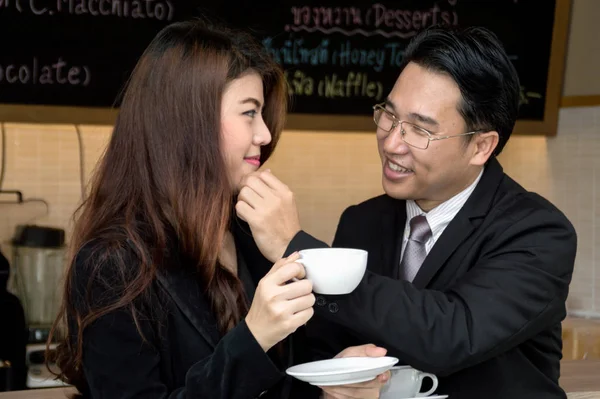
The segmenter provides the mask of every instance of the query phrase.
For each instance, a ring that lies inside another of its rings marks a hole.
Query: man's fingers
[[[252,208],[256,208],[263,200],[263,197],[258,194],[254,189],[248,186],[243,186],[238,195],[238,201],[243,201],[250,205]]]
[[[391,373],[389,370],[385,372],[379,375],[378,375],[377,379],[380,383],[384,384],[391,379]]]
[[[275,191],[280,192],[285,192],[289,191],[288,185],[286,185],[268,170],[266,170],[261,172],[258,176],[268,187]]]
[[[261,175],[255,174],[256,175],[248,176],[244,181],[244,187],[250,188],[263,198],[267,198],[273,195],[273,189],[262,179]]]
[[[345,349],[337,355],[336,354],[335,358],[346,357],[351,357],[355,356],[360,357],[379,357],[384,356],[388,351],[384,348],[378,347],[373,344],[366,344],[364,345],[349,347]]]
[[[375,399],[379,398],[380,394],[380,388],[367,388],[353,387],[353,385],[348,385],[346,386],[341,386],[321,387],[322,390],[330,395],[334,396],[335,398],[368,399]]]
[[[252,219],[252,215],[254,214],[254,210],[249,204],[244,201],[238,201],[235,206],[235,209],[238,216],[245,222],[249,223]]]
[[[387,350],[385,348],[379,347],[373,345],[372,347],[370,346],[365,348],[365,352],[367,356],[372,357],[382,357],[386,355],[387,354]]]

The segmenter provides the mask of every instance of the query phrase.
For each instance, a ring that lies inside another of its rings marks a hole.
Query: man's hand
[[[261,253],[272,262],[281,258],[293,237],[301,230],[293,192],[270,172],[270,169],[250,174],[244,178],[243,186],[239,193],[236,208],[237,215],[249,224],[254,239]]]
[[[358,399],[379,398],[381,389],[390,378],[390,371],[386,372],[378,376],[373,380],[361,383],[345,385],[321,387],[324,393],[323,399],[341,399],[354,398]],[[371,344],[364,345],[346,348],[334,358],[353,357],[381,357],[386,355],[387,350]]]

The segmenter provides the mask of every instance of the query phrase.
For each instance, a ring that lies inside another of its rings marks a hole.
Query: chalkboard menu
[[[289,128],[358,130],[372,129],[370,118],[373,105],[383,100],[395,82],[404,49],[411,38],[422,28],[436,24],[467,26],[476,25],[488,27],[499,36],[518,71],[522,86],[520,120],[539,130],[530,133],[553,134],[561,86],[568,8],[568,0],[404,0],[375,2],[361,1],[253,1],[235,0],[210,2],[194,0],[0,0],[0,34],[3,40],[0,58],[0,119],[76,123],[110,123],[118,106],[115,102],[138,58],[156,33],[168,23],[201,15],[213,17],[253,32],[284,68],[293,96]]]

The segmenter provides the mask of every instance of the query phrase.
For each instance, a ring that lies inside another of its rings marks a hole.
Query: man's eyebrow
[[[417,121],[426,124],[430,126],[437,127],[439,126],[439,122],[432,117],[420,113],[414,112],[408,113],[408,118],[413,121]],[[393,102],[387,97],[384,103],[388,107],[395,113],[397,113],[397,110]]]
[[[434,118],[418,113],[412,112],[408,114],[408,116],[411,120],[415,120],[428,125],[437,127],[440,124]]]

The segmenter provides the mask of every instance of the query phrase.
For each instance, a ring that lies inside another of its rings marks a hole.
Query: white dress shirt
[[[404,254],[404,250],[406,246],[410,232],[410,220],[417,215],[424,215],[430,227],[432,235],[425,244],[427,255],[445,229],[463,206],[474,190],[481,178],[483,169],[473,183],[465,189],[451,198],[437,206],[428,212],[423,212],[414,200],[406,200],[406,209],[407,217],[405,225],[402,247],[402,254]]]

